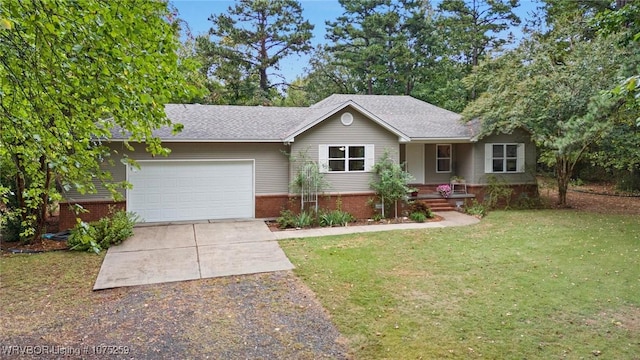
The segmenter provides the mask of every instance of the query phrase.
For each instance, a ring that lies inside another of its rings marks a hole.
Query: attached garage
[[[138,161],[140,169],[127,167],[127,180],[133,185],[132,189],[127,191],[127,210],[137,213],[146,222],[159,222],[219,219],[253,218],[255,213],[254,160],[150,160]]]

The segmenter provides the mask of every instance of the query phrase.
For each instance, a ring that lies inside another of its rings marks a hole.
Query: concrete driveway
[[[224,222],[143,226],[134,228],[134,236],[121,244],[108,250],[94,286],[94,290],[139,285],[235,275],[258,273],[293,269],[293,266],[277,243],[276,238],[263,221],[232,221]]]

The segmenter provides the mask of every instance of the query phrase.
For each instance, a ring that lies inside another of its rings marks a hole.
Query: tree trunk
[[[566,197],[571,175],[568,159],[559,155],[556,160],[556,173],[558,188],[558,200],[557,204],[563,207],[567,207],[567,202]]]
[[[269,85],[267,72],[269,59],[269,56],[266,45],[266,38],[262,37],[260,45],[260,60],[259,58],[260,65],[259,69],[260,85],[261,90],[266,93],[269,89]]]
[[[631,0],[616,0],[616,9],[620,9],[624,7],[626,4],[631,2]]]
[[[268,80],[267,69],[263,67],[262,66],[259,70],[260,82],[260,87],[263,92],[268,92],[269,88]]]
[[[48,164],[45,157],[42,157],[40,163],[41,161],[41,171],[45,173],[45,178],[44,191],[41,196],[40,208],[34,211],[37,213],[35,228],[35,232],[31,242],[35,241],[39,239],[45,228],[46,221],[47,215],[47,211],[49,203],[49,191],[51,184],[51,172],[48,167]]]

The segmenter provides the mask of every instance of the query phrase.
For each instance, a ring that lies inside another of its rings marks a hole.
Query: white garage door
[[[140,169],[127,168],[127,178],[134,188],[127,191],[127,209],[140,215],[145,222],[158,222],[215,219],[248,218],[254,217],[254,181],[253,160],[231,161],[139,161]]]

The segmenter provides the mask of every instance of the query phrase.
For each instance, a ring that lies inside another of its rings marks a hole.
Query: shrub
[[[488,183],[485,192],[485,201],[487,209],[496,209],[499,205],[504,204],[504,209],[508,209],[510,205],[511,198],[514,191],[505,180],[494,175],[487,176]]]
[[[465,205],[465,213],[466,213],[473,216],[483,217],[486,215],[487,211],[487,207],[483,204],[479,202],[475,199],[472,199],[470,203],[468,201]]]
[[[136,214],[120,210],[113,213],[94,222],[88,223],[81,221],[73,228],[67,242],[68,245],[71,250],[100,252],[100,251],[121,243],[126,239],[133,236],[133,228],[139,218]]]
[[[385,150],[383,156],[377,160],[372,169],[373,176],[370,182],[370,186],[381,200],[382,204],[382,216],[385,217],[385,208],[390,204],[397,205],[397,201],[406,198],[407,194],[415,190],[407,185],[414,179],[411,174],[403,170],[402,166],[394,162],[390,155],[389,151]],[[396,211],[395,215],[397,219],[397,206],[393,206]]]
[[[518,195],[518,196],[513,207],[516,209],[540,209],[548,207],[548,206],[540,196],[530,196],[526,193],[522,193]]]
[[[423,212],[412,212],[409,216],[409,218],[413,221],[420,223],[422,223],[426,221],[427,217]]]
[[[409,204],[409,214],[417,213],[421,213],[426,217],[424,218],[429,218],[429,219],[434,217],[434,215],[429,206],[423,201],[414,201]]]
[[[96,234],[96,230],[88,223],[83,221],[78,220],[78,222],[74,228],[72,229],[69,237],[67,241],[67,244],[70,250],[85,251],[92,251],[98,254],[102,249],[98,243]]]
[[[290,210],[286,209],[281,211],[279,216],[276,220],[277,223],[279,228],[283,229],[296,227],[296,215]]]
[[[0,228],[2,240],[8,242],[16,242],[20,240],[20,233],[22,228],[21,223],[21,219],[18,212],[8,210],[0,210]]]
[[[355,219],[350,213],[340,210],[332,210],[334,211],[327,212],[320,214],[319,219],[319,225],[324,227],[343,226],[350,222],[354,221]]]

